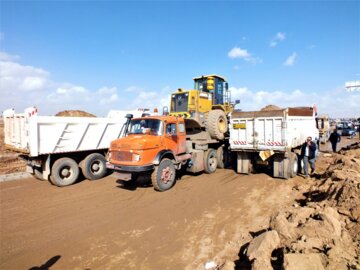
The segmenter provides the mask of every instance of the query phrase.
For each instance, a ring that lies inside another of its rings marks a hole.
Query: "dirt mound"
[[[277,110],[281,110],[281,108],[275,105],[268,105],[264,107],[260,110],[263,111],[270,111]]]
[[[331,162],[326,170],[310,182],[305,182],[300,189],[306,191],[303,198],[297,200],[292,207],[281,210],[270,218],[269,227],[267,231],[261,233],[240,250],[240,262],[252,269],[341,269],[360,269],[360,262],[359,258],[360,250],[360,143],[356,143],[342,149],[338,154],[333,154]],[[267,245],[268,249],[265,256],[251,256],[258,251],[249,252],[251,246],[255,243],[260,241],[269,231],[277,234],[281,240],[278,248]],[[294,188],[299,189],[298,185]]]
[[[59,112],[54,116],[69,117],[96,117],[96,116],[90,113],[84,111],[78,110],[66,110],[64,111]]]

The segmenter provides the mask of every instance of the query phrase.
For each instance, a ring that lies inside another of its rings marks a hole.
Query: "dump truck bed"
[[[318,132],[316,128],[316,124],[314,114],[312,108],[308,107],[303,107],[299,108],[287,108],[278,110],[266,111],[253,111],[249,112],[235,111],[230,115],[230,146],[231,150],[256,151],[270,150],[283,152],[289,149],[298,147],[303,144],[308,136],[318,137]]]
[[[38,116],[37,113],[28,113],[28,112],[16,114],[14,110],[6,110],[3,115],[4,117],[4,135],[6,148],[19,152],[25,153],[32,157],[34,157],[45,154],[50,154],[71,152],[86,151],[109,148],[111,141],[119,137],[121,132],[122,127],[126,120],[125,115],[128,113],[137,113],[141,115],[142,111],[127,112],[119,112],[114,118],[106,117],[101,118],[89,117],[69,117],[47,116]]]

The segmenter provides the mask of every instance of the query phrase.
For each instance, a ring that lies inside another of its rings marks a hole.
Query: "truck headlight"
[[[141,157],[139,154],[133,154],[133,161],[137,162],[140,161]]]

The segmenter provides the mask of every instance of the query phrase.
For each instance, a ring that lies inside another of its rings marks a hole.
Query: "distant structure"
[[[348,92],[360,91],[360,81],[349,81],[345,83],[345,87]]]

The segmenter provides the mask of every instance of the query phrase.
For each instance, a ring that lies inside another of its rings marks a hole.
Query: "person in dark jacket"
[[[333,151],[334,152],[336,152],[337,143],[340,142],[341,138],[337,131],[337,129],[334,129],[334,130],[330,135],[329,139],[331,143]]]
[[[317,148],[315,143],[312,141],[312,137],[309,136],[304,144],[302,145],[301,150],[301,155],[303,162],[304,170],[304,174],[305,178],[308,178],[308,165],[310,162],[311,172],[312,175],[315,169],[315,153]]]

